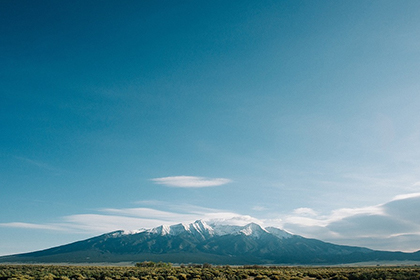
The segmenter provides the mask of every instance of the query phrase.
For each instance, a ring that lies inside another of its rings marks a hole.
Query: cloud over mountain
[[[182,222],[191,222],[199,219],[224,225],[234,225],[241,226],[251,223],[255,223],[267,226],[279,227],[292,233],[335,243],[340,244],[359,246],[365,246],[373,249],[390,250],[415,251],[420,249],[420,215],[416,209],[420,209],[420,193],[398,195],[387,202],[377,205],[355,208],[344,208],[336,209],[326,214],[311,208],[298,208],[288,214],[270,213],[270,217],[264,218],[247,215],[227,210],[210,208],[194,205],[163,202],[152,204],[139,202],[143,207],[125,208],[103,208],[95,211],[61,217],[58,222],[30,223],[26,221],[18,221],[6,223],[0,223],[0,227],[7,228],[23,228],[44,231],[76,232],[87,234],[99,234],[120,229],[129,230],[136,230],[166,224],[172,224]],[[260,210],[259,212],[269,212],[269,210]]]
[[[418,244],[420,241],[420,217],[418,211],[420,208],[420,193],[404,195],[396,196],[389,202],[374,206],[361,208],[345,209],[337,209],[326,215],[321,215],[307,209],[304,211],[298,210],[284,220],[283,226],[290,231],[308,236],[339,243],[344,244],[375,247],[376,249],[393,250],[397,247],[405,251],[414,251],[419,249]]]
[[[201,219],[189,224],[181,223],[170,225],[161,225],[157,227],[132,231],[114,231],[87,239],[39,251],[16,255],[0,257],[0,262],[23,263],[27,262],[36,263],[43,262],[52,263],[65,261],[70,263],[101,262],[144,261],[145,259],[156,261],[167,261],[177,263],[206,262],[218,264],[337,264],[372,261],[418,261],[420,257],[419,252],[413,253],[389,252],[377,251],[362,247],[337,245],[314,239],[308,239],[298,235],[294,235],[276,227],[264,227],[255,223],[249,223],[243,226],[214,223],[207,223]]]

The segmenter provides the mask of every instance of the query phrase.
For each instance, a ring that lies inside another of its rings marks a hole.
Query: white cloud
[[[156,202],[145,207],[127,208],[110,208],[100,209],[92,213],[73,215],[62,217],[60,222],[39,224],[19,222],[7,223],[1,223],[0,227],[19,228],[31,230],[64,231],[68,233],[82,233],[92,235],[100,234],[117,230],[136,230],[144,228],[152,228],[163,224],[168,225],[179,223],[189,223],[199,219],[212,223],[238,225],[244,225],[252,222],[267,226],[279,227],[289,232],[334,243],[358,246],[365,246],[373,249],[414,251],[420,249],[420,216],[418,212],[420,208],[420,194],[407,194],[398,196],[383,204],[365,207],[353,208],[342,208],[326,213],[322,213],[310,208],[297,208],[288,215],[275,215],[267,220],[220,209],[215,209],[187,204],[175,204]]]
[[[143,228],[155,227],[161,225],[163,221],[158,219],[150,219],[138,218],[116,215],[88,214],[81,214],[77,215],[73,215],[67,216],[63,218],[63,222],[58,224],[69,229],[76,232],[83,232],[95,234],[99,234],[103,233],[110,232],[117,230],[135,230]]]
[[[420,208],[420,194],[416,193],[396,196],[388,202],[383,204],[358,208],[343,208],[334,210],[327,214],[320,214],[308,208],[298,208],[290,215],[286,215],[282,222],[283,228],[294,233],[308,237],[315,238],[335,243],[359,246],[366,246],[374,249],[414,251],[420,249],[419,243],[420,237],[420,216],[418,212]]]
[[[211,219],[205,219],[209,221],[207,222],[219,224],[232,225],[243,226],[248,224],[251,223],[263,224],[264,222],[263,221],[248,215],[240,215],[232,213],[224,213],[224,215],[214,215],[213,217],[209,216],[207,217]]]
[[[128,208],[118,209],[108,208],[100,210],[102,212],[123,216],[142,217],[140,218],[151,219],[149,218],[155,219],[168,220],[181,219],[179,220],[191,219],[191,214],[183,214],[166,211],[156,210],[157,209],[148,208],[142,207],[144,208]]]
[[[157,184],[159,184],[171,187],[194,188],[208,187],[217,186],[223,185],[231,182],[231,179],[221,178],[210,178],[191,176],[173,176],[169,177],[166,177],[150,179]]]
[[[379,215],[383,214],[383,209],[379,206],[370,206],[372,207],[354,208],[343,208],[331,211],[331,213],[327,215],[323,215],[319,214],[311,208],[298,208],[293,211],[293,215],[289,215],[285,217],[285,224],[295,224],[301,226],[319,226],[324,227],[333,222],[339,221],[348,217],[359,215]]]
[[[294,210],[293,213],[298,215],[307,216],[317,216],[317,214],[313,209],[309,208],[298,208]]]
[[[151,228],[163,225],[170,225],[180,223],[190,223],[200,219],[210,222],[243,225],[252,222],[261,223],[263,222],[252,217],[236,213],[218,209],[214,209],[186,204],[181,204],[173,205],[166,203],[155,203],[166,206],[167,210],[162,210],[144,207],[116,209],[117,208],[108,208],[96,210],[100,213],[91,213],[72,215],[61,217],[59,222],[47,224],[40,224],[16,222],[10,223],[0,223],[0,227],[35,229],[54,231],[64,231],[67,233],[81,233],[95,235],[110,232],[117,230],[124,230],[133,231],[146,228]]]
[[[296,225],[300,227],[304,227],[321,226],[325,226],[329,223],[326,220],[321,217],[317,218],[311,218],[303,216],[290,216],[285,218],[285,224],[290,225]]]
[[[357,208],[345,208],[339,209],[332,211],[330,217],[329,215],[328,221],[331,222],[344,219],[345,218],[358,215],[368,215],[366,216],[375,215],[384,215],[384,211],[381,205],[377,205],[379,206],[372,206]]]
[[[25,222],[12,222],[8,223],[0,223],[0,227],[20,228],[32,229],[49,230],[64,230],[63,228],[57,225],[45,224],[23,223]]]
[[[394,202],[396,200],[402,200],[411,198],[420,197],[420,193],[413,193],[409,194],[406,194],[398,195],[393,198]],[[418,183],[420,187],[419,181],[417,184],[416,182],[416,186]]]

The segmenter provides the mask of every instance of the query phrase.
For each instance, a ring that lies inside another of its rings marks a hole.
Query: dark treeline
[[[388,267],[384,266],[378,267],[283,267],[247,266],[241,267],[201,265],[185,265],[175,267],[169,264],[160,263],[142,262],[133,267],[76,266],[40,265],[0,265],[0,280],[214,280],[248,280],[321,280],[323,279],[334,280],[407,280],[420,279],[420,267]]]

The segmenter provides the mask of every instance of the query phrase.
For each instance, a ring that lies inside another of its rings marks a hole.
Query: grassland
[[[97,266],[69,266],[47,265],[0,265],[0,280],[210,280],[214,279],[241,280],[249,279],[260,280],[264,279],[281,280],[299,280],[303,279],[310,280],[320,279],[339,280],[367,280],[374,279],[391,280],[420,279],[420,267],[413,266],[407,267],[303,267],[273,267],[251,266],[240,267],[220,266],[184,266],[174,267],[170,266],[162,267],[137,267]]]

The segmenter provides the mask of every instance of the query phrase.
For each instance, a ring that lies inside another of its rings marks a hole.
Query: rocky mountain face
[[[0,262],[20,262],[47,263],[68,262],[72,263],[121,262],[140,262],[145,260],[178,263],[202,263],[206,262],[214,264],[327,264],[348,263],[368,261],[420,260],[420,253],[408,253],[376,251],[360,247],[342,246],[294,235],[280,229],[271,227],[264,228],[257,224],[253,223],[243,226],[212,224],[199,220],[190,224],[178,224],[170,226],[161,226],[151,229],[144,229],[133,232],[117,231],[105,234],[85,240],[45,250],[10,256],[0,257]]]

